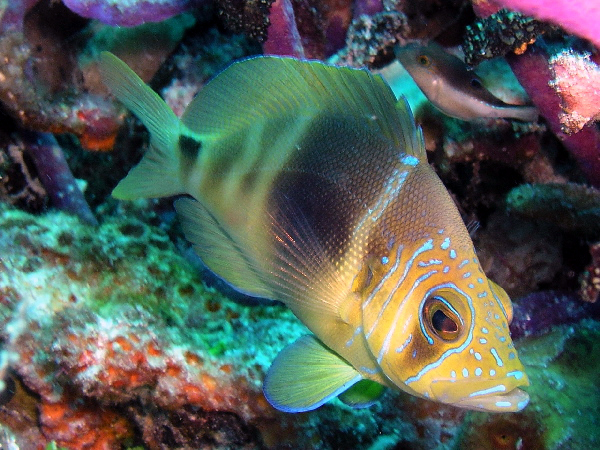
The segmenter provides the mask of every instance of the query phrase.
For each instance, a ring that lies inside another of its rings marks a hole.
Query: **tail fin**
[[[108,52],[102,52],[99,61],[99,68],[103,81],[116,97],[139,118],[149,131],[151,136],[151,145],[149,151],[143,158],[115,188],[112,195],[118,199],[131,200],[144,197],[164,197],[179,194],[184,192],[179,171],[179,156],[178,143],[180,135],[181,122],[160,96],[149,87],[122,61],[114,55]]]

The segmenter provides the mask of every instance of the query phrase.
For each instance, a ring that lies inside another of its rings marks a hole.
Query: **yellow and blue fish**
[[[242,292],[283,301],[312,332],[285,348],[274,360],[264,382],[264,395],[275,408],[290,412],[310,411],[341,394],[345,402],[364,407],[381,393],[378,385],[398,389],[420,397],[466,408],[489,411],[521,411],[529,397],[521,388],[529,383],[508,332],[513,310],[507,294],[483,274],[468,233],[448,192],[427,162],[421,133],[405,101],[397,102],[385,80],[366,71],[280,57],[258,57],[235,63],[206,84],[179,120],[160,97],[115,56],[103,52],[99,65],[104,80],[115,95],[141,119],[151,134],[151,148],[139,164],[119,183],[112,194],[119,200],[188,194],[174,202],[186,236],[208,268]]]

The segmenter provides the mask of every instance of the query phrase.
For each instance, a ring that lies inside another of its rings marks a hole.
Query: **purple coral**
[[[86,201],[67,163],[61,148],[52,134],[46,133],[24,132],[23,136],[36,167],[41,181],[49,195],[52,206],[78,216],[82,221],[91,225],[99,225]]]
[[[531,336],[542,335],[558,325],[575,323],[585,318],[600,318],[600,303],[591,304],[582,302],[580,298],[575,294],[565,292],[549,291],[542,291],[530,294],[519,299],[514,304],[514,319],[510,326],[511,336],[515,339]]]
[[[550,128],[578,162],[582,172],[586,175],[590,183],[596,187],[600,186],[600,133],[595,126],[586,126],[576,132],[569,134],[565,133],[561,119],[564,112],[563,107],[563,100],[553,87],[551,82],[556,78],[551,68],[551,58],[542,47],[537,45],[530,48],[521,56],[507,55],[507,59],[515,75],[533,102],[539,109],[541,114],[547,121]]]
[[[128,26],[134,26],[149,22],[159,22],[185,11],[199,6],[206,2],[206,0],[140,0],[128,2],[123,2],[120,0],[63,0],[63,3],[74,12],[81,16],[98,20],[109,25]]]

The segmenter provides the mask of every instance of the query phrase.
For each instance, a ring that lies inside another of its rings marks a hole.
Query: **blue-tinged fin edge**
[[[339,395],[360,381],[362,377],[357,370],[335,353],[323,345],[318,339],[311,335],[302,337],[282,350],[275,359],[266,376],[263,387],[264,396],[272,406],[284,412],[295,413],[314,410],[333,398]]]

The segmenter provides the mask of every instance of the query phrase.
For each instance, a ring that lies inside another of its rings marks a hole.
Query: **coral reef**
[[[522,216],[547,222],[559,227],[564,230],[590,236],[600,236],[600,190],[573,183],[549,183],[547,184],[530,184],[518,186],[509,192],[506,199],[509,210]]]
[[[600,243],[594,243],[589,247],[592,260],[591,262],[580,275],[580,290],[579,292],[582,299],[587,302],[594,303],[597,301],[600,295]]]
[[[521,54],[526,50],[527,46],[533,44],[538,36],[549,29],[548,25],[521,14],[503,9],[487,17],[477,20],[471,25],[467,26],[462,46],[465,56],[465,62],[472,66],[477,66],[481,61],[505,55],[510,52]]]
[[[519,56],[509,55],[508,61],[517,78],[528,94],[532,101],[539,109],[541,114],[546,120],[550,129],[561,141],[565,147],[577,161],[581,170],[593,186],[600,186],[600,132],[594,125],[587,126],[575,133],[567,134],[563,131],[563,124],[561,120],[563,116],[562,99],[568,95],[564,92],[557,93],[551,82],[555,77],[551,69],[548,50],[536,45],[527,50],[524,54]]]
[[[0,447],[5,448],[341,448],[374,449],[595,448],[600,440],[597,423],[600,392],[597,384],[600,356],[600,252],[598,220],[600,175],[599,76],[597,13],[591,2],[515,2],[511,0],[440,1],[368,0],[134,0],[117,4],[116,0],[0,1],[0,230]],[[261,53],[301,56],[380,70],[398,95],[407,95],[425,134],[428,156],[470,225],[482,268],[514,298],[512,335],[531,382],[531,404],[520,414],[498,415],[470,412],[388,391],[373,407],[355,410],[336,400],[308,414],[285,414],[272,409],[262,395],[263,376],[278,351],[307,330],[284,307],[238,294],[207,273],[184,240],[169,199],[120,203],[110,197],[110,191],[149,146],[146,130],[105,92],[94,63],[102,49],[114,52],[165,98],[178,116],[208,79],[234,60]],[[533,125],[494,119],[469,123],[450,118],[431,107],[394,58],[394,45],[431,39],[448,48],[462,43],[466,60],[476,68],[486,87],[505,102],[523,102],[527,95],[541,111],[542,119]],[[590,42],[563,33],[557,26]]]
[[[126,26],[130,27],[135,26],[149,22],[159,22],[191,9],[196,8],[206,3],[206,0],[140,0],[127,2],[123,2],[118,0],[63,0],[63,3],[74,12],[83,17],[94,19],[98,20],[109,25]]]
[[[562,130],[568,134],[576,133],[588,124],[594,126],[591,122],[600,120],[600,92],[597,88],[600,84],[600,66],[592,61],[590,52],[580,53],[571,50],[563,50],[551,56],[549,63],[554,76],[550,83],[561,99],[562,113],[558,116],[562,126]]]
[[[600,20],[600,10],[596,3],[583,0],[574,1],[568,0],[495,0],[473,0],[473,7],[478,14],[485,17],[501,8],[517,11],[535,18],[539,20],[557,24],[569,32],[587,39],[600,48],[600,31],[597,25]]]

